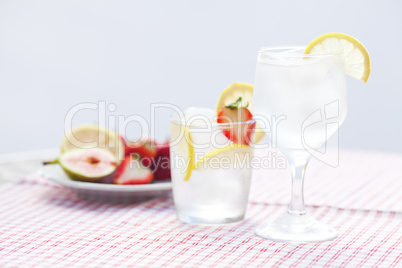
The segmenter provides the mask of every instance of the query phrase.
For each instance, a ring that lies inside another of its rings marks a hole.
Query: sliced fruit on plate
[[[112,183],[115,173],[117,167],[116,158],[110,151],[98,148],[92,148],[90,149],[76,149],[68,151],[60,155],[58,159],[50,162],[44,162],[44,164],[60,164],[60,165],[68,176],[73,180],[87,182]]]
[[[222,129],[223,134],[230,140],[237,144],[244,144],[249,145],[251,137],[255,126],[255,122],[242,124],[238,124],[238,123],[250,121],[254,118],[248,108],[248,103],[244,103],[242,97],[239,97],[236,101],[220,109],[218,113],[217,122],[220,123],[227,123],[229,127]]]
[[[152,183],[154,176],[150,168],[143,166],[139,158],[130,155],[126,156],[124,160],[119,167],[114,180],[114,184],[129,185],[144,184],[148,184]]]
[[[137,142],[128,142],[130,141],[125,142],[125,155],[138,155],[140,158],[143,165],[147,167],[151,167],[154,160],[157,155],[157,148],[155,142],[151,140],[147,139],[146,140],[142,140]]]
[[[118,164],[124,159],[125,152],[124,146],[124,142],[118,134],[112,130],[108,130],[96,125],[88,124],[75,127],[68,133],[64,137],[61,144],[61,152],[63,153],[74,149],[81,148],[98,148],[105,149],[112,153],[115,157]]]
[[[304,53],[307,54],[316,54],[339,53],[341,54],[345,63],[345,68],[347,74],[366,83],[369,77],[371,71],[369,54],[363,45],[356,39],[348,35],[341,33],[328,33],[320,36],[314,39],[307,47]]]
[[[170,149],[169,142],[164,142],[166,143],[156,145],[156,156],[153,162],[152,163],[151,168],[154,174],[154,180],[157,181],[164,181],[169,180],[171,179],[170,162]]]
[[[221,110],[223,108],[237,101],[241,96],[243,103],[248,104],[248,109],[251,113],[252,111],[253,85],[244,83],[235,82],[225,89],[221,94],[219,98],[218,103],[216,107],[216,113],[218,114]],[[265,134],[265,133],[257,124],[255,127],[254,132],[251,136],[251,143],[255,144],[261,141]]]

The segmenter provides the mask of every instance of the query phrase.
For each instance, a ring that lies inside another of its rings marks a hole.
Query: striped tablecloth
[[[340,150],[340,165],[335,169],[312,159],[306,174],[305,197],[309,212],[318,219],[337,228],[340,235],[335,241],[315,244],[295,244],[274,242],[262,239],[254,235],[254,228],[264,220],[276,217],[284,212],[290,195],[290,184],[289,171],[276,169],[256,170],[254,174],[249,205],[245,221],[238,224],[222,226],[200,226],[184,224],[176,220],[172,197],[166,197],[135,204],[110,204],[80,200],[71,192],[36,175],[25,176],[9,183],[0,185],[0,267],[24,267],[28,266],[49,267],[198,267],[402,267],[402,155],[385,153],[345,150]]]

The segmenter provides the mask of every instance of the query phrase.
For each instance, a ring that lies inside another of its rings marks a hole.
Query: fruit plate
[[[165,197],[171,193],[172,186],[172,182],[162,182],[140,185],[122,185],[106,184],[86,182],[74,181],[68,178],[68,177],[59,165],[46,165],[39,170],[39,174],[43,177],[64,187],[68,188],[77,194],[77,196],[83,199],[95,201],[119,203],[129,203],[143,201],[158,197]]]

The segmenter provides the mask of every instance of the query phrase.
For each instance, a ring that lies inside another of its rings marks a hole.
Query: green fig
[[[109,183],[113,183],[113,181],[117,166],[117,160],[115,156],[107,150],[99,148],[92,148],[90,149],[76,149],[68,151],[62,154],[55,160],[49,162],[45,162],[42,164],[59,164],[63,169],[70,179],[78,181],[88,182]]]

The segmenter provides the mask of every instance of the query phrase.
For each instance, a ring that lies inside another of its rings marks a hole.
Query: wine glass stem
[[[309,159],[289,159],[290,169],[291,167],[292,181],[292,185],[291,200],[288,209],[288,213],[294,215],[302,215],[306,214],[303,189],[304,179],[305,170]]]

